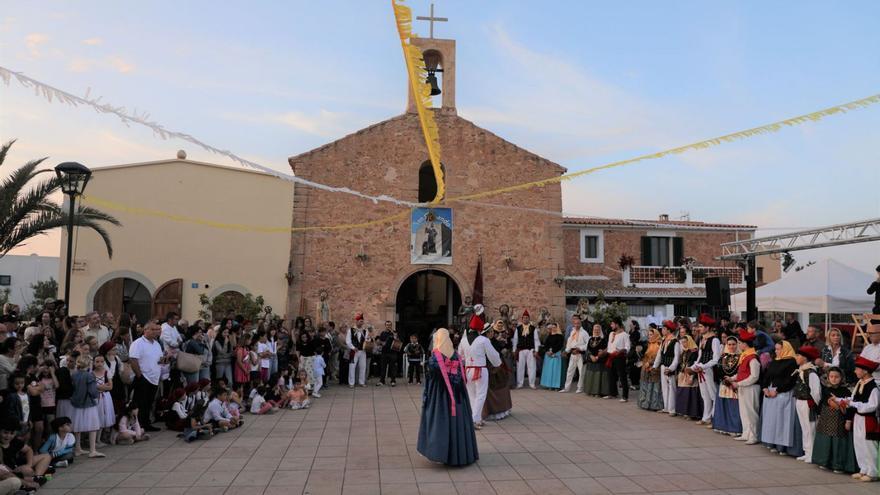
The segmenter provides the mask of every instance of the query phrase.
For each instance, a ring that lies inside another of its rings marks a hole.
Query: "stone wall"
[[[528,307],[533,313],[543,305],[560,318],[564,307],[563,289],[552,280],[564,270],[561,216],[516,209],[533,207],[561,213],[561,190],[558,184],[481,199],[479,203],[453,202],[453,265],[411,265],[410,260],[410,210],[384,203],[376,204],[347,195],[296,187],[293,226],[312,227],[364,222],[395,214],[394,220],[366,228],[296,232],[291,238],[291,262],[295,278],[288,291],[288,315],[315,314],[320,289],[328,290],[332,320],[349,323],[354,313],[362,310],[371,323],[394,318],[397,289],[409,275],[423,269],[439,269],[454,278],[464,297],[472,292],[478,256],[482,253],[485,304],[493,314],[500,304],[507,303],[518,311]],[[416,115],[406,113],[289,160],[295,174],[309,180],[417,201],[418,169],[428,157]],[[447,198],[493,189],[506,185],[558,176],[564,168],[524,150],[455,115],[437,114],[447,185]],[[509,267],[504,261],[505,256],[513,260]],[[356,257],[365,252],[366,261]]]

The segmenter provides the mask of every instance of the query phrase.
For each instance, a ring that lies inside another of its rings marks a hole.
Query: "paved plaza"
[[[63,469],[38,493],[42,495],[67,494],[296,494],[482,494],[515,495],[535,493],[542,495],[627,493],[834,494],[880,494],[880,484],[852,482],[849,476],[832,474],[756,446],[747,446],[687,421],[637,409],[634,404],[538,390],[514,390],[514,414],[500,423],[491,423],[478,433],[480,461],[466,468],[449,468],[426,461],[416,451],[421,386],[375,387],[361,388],[333,387],[307,411],[286,411],[263,417],[247,415],[244,428],[187,445],[165,430],[143,445],[106,448],[107,459],[78,459],[74,467]]]

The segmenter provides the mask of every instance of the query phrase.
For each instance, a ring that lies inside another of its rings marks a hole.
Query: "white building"
[[[9,289],[9,302],[19,305],[23,309],[28,304],[32,302],[33,292],[31,285],[39,281],[46,281],[52,278],[58,279],[60,257],[41,256],[33,254],[30,255],[7,255],[0,258],[0,291]],[[58,297],[63,297],[60,293]]]

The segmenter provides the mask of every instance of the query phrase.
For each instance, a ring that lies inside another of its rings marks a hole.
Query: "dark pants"
[[[390,379],[393,384],[396,380],[400,355],[399,353],[392,352],[390,353],[384,353],[381,355],[380,372],[380,382],[385,383],[386,376],[390,370]]]
[[[152,425],[151,414],[154,406],[158,388],[158,385],[153,385],[142,376],[136,378],[134,383],[133,400],[139,409],[138,413],[138,417],[140,425],[145,428]]]
[[[339,385],[348,385],[349,365],[349,361],[348,359],[349,353],[347,350],[339,353],[339,366],[338,379]]]
[[[410,361],[408,371],[408,383],[413,383],[414,378],[417,383],[421,383],[422,373],[422,365],[420,361]]]
[[[618,382],[620,382],[623,399],[628,399],[629,386],[628,383],[628,376],[626,368],[626,364],[627,360],[625,354],[612,359],[612,368],[609,370],[610,394],[613,398],[618,396]]]

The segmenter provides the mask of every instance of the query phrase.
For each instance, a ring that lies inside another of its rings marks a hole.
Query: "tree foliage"
[[[589,318],[592,322],[600,324],[607,331],[610,327],[611,321],[615,318],[619,318],[624,322],[628,317],[628,309],[625,303],[619,302],[606,303],[603,291],[598,291],[597,300],[591,305],[589,313]]]
[[[67,226],[69,213],[50,197],[60,190],[61,182],[56,176],[41,180],[36,180],[37,175],[47,171],[36,168],[47,159],[43,158],[29,162],[7,175],[0,183],[0,258],[14,248],[23,245],[31,238],[44,234],[53,229]],[[112,257],[113,250],[109,234],[105,227],[107,223],[118,226],[122,225],[116,218],[100,211],[80,204],[74,215],[73,226],[86,227],[96,232],[103,240],[109,256]],[[8,142],[0,147],[0,169],[14,141]]]
[[[42,281],[38,281],[30,286],[33,291],[33,295],[31,303],[27,305],[22,314],[24,318],[31,319],[36,318],[43,309],[46,300],[50,299],[54,300],[57,299],[58,289],[58,283],[53,277],[48,280]]]
[[[254,296],[249,293],[245,295],[232,291],[227,291],[213,298],[209,298],[206,294],[199,294],[199,302],[203,308],[198,313],[200,318],[204,320],[215,320],[221,318],[231,311],[235,315],[241,315],[247,320],[254,321],[265,312],[265,301],[263,295]]]

